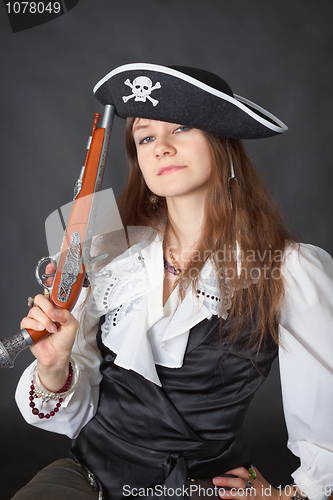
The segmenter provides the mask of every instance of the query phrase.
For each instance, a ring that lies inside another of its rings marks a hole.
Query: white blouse
[[[102,328],[102,342],[116,354],[115,364],[127,369],[132,369],[157,385],[161,385],[155,368],[156,364],[173,368],[181,367],[190,329],[204,319],[219,313],[222,299],[224,306],[222,316],[226,318],[230,296],[221,297],[212,267],[208,262],[202,271],[198,297],[189,289],[184,300],[178,304],[176,291],[171,294],[166,304],[162,305],[164,272],[162,243],[158,238],[145,248],[133,247],[119,258],[109,264],[97,278],[88,305],[89,314],[85,314],[73,349],[73,356],[81,371],[80,382],[74,393],[65,399],[56,417],[48,419],[38,419],[32,413],[28,403],[32,367],[34,363],[25,370],[19,382],[16,393],[16,401],[25,420],[29,423],[74,438],[94,415],[97,408],[101,376],[99,369],[101,357],[95,341],[100,316],[106,313],[106,321]],[[333,259],[325,251],[311,245],[292,245],[286,253],[282,270],[285,281],[285,295],[281,311],[280,332],[283,347],[279,348],[279,356],[284,410],[288,432],[288,447],[300,460],[301,465],[292,475],[301,490],[307,494],[311,500],[320,500],[330,495],[329,488],[333,486],[333,295]],[[81,305],[84,301],[87,293],[85,288],[74,311],[78,319],[82,319]],[[51,410],[55,404],[51,402],[44,403],[43,412]]]

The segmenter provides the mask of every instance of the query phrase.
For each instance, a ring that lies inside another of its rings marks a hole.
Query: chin
[[[156,194],[159,196],[163,197],[170,198],[181,196],[188,194],[188,190],[181,189],[177,188],[178,189],[172,189],[156,190],[155,193]]]
[[[163,186],[159,186],[159,190],[157,187],[153,192],[159,196],[164,197],[170,198],[182,196],[185,196],[195,191],[197,189],[191,189],[188,184],[176,182],[178,183],[172,183],[171,182],[167,185]]]

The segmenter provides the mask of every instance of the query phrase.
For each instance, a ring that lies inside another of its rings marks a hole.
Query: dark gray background
[[[69,13],[45,25],[15,34],[11,33],[4,6],[0,6],[1,100],[1,260],[1,337],[11,336],[18,331],[20,319],[27,313],[26,298],[39,292],[34,276],[35,263],[47,252],[43,222],[51,212],[71,199],[73,186],[85,156],[85,148],[94,113],[102,110],[91,91],[96,82],[116,66],[131,62],[186,65],[204,68],[224,77],[235,92],[265,107],[289,126],[289,131],[280,137],[247,143],[248,149],[281,205],[291,227],[299,232],[304,240],[333,252],[332,211],[332,125],[332,45],[333,3],[328,0],[136,0],[83,0]],[[32,358],[28,351],[18,356],[14,370],[0,370],[0,444],[0,498],[6,500],[42,466],[67,453],[68,439],[35,429],[25,424],[14,403],[15,386],[22,370]],[[250,446],[254,463],[273,485],[290,483],[290,473],[297,468],[298,462],[287,449],[277,367],[275,362],[272,375],[254,400],[246,422],[246,439]],[[117,195],[124,181],[123,123],[116,119],[104,186],[113,188]]]

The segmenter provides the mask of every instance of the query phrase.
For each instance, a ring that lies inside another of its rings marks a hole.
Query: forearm
[[[39,380],[44,388],[51,392],[57,392],[61,390],[64,386],[68,378],[69,372],[69,359],[63,363],[59,363],[55,366],[50,367],[46,366],[39,362],[37,363]]]
[[[26,422],[32,425],[73,438],[78,434],[81,429],[93,416],[97,408],[99,393],[99,387],[98,383],[92,386],[92,377],[85,371],[80,370],[80,379],[75,391],[65,397],[56,415],[48,419],[41,419],[34,415],[29,404],[29,394],[33,369],[36,365],[36,361],[28,367],[22,375],[17,388],[15,398],[20,411]],[[55,403],[54,399],[42,404],[39,399],[35,399],[36,405],[45,414],[54,409]]]
[[[31,408],[29,405],[29,395],[32,378],[33,369],[37,364],[37,360],[25,370],[19,382],[16,393],[16,401],[21,412],[24,418],[29,424],[40,427],[50,431],[66,435],[72,438],[76,436],[84,425],[92,418],[97,408],[99,393],[99,384],[101,380],[100,368],[101,356],[97,347],[96,336],[99,320],[88,316],[84,320],[78,315],[85,327],[84,331],[80,329],[77,335],[71,354],[80,371],[80,377],[79,382],[74,392],[65,397],[58,412],[54,417],[47,419],[41,419],[32,414]],[[41,408],[41,401],[35,398],[34,402],[39,409],[45,413],[50,412],[54,407],[54,401],[45,402]],[[53,393],[62,388],[58,379],[59,387],[49,387],[41,374],[41,382],[45,387]],[[63,364],[70,365],[66,358]]]

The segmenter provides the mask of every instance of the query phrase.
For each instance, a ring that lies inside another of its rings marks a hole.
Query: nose
[[[171,138],[170,138],[166,136],[159,136],[155,141],[155,149],[154,147],[155,156],[160,158],[168,154],[172,156],[176,153],[176,149],[172,142]]]

